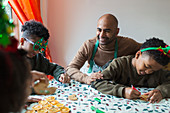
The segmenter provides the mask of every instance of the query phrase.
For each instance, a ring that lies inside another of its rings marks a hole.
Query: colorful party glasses
[[[37,51],[38,50],[42,53],[45,51],[48,44],[48,40],[46,41],[45,42],[44,38],[42,38],[36,42],[33,42],[27,38],[24,38],[25,40],[32,44],[33,44],[33,50]]]

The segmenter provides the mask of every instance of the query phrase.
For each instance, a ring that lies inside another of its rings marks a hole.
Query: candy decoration
[[[93,106],[91,106],[92,111],[95,111],[97,113],[106,113],[98,109]]]
[[[101,100],[98,98],[94,98],[94,100],[95,100],[100,103],[101,103]]]

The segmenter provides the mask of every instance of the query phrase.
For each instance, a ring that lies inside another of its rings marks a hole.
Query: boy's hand
[[[88,75],[86,82],[89,86],[91,83],[92,82],[97,80],[95,79],[103,79],[103,74],[101,74],[101,71],[100,71],[96,73],[92,73],[89,77]]]
[[[155,89],[151,91],[149,91],[149,92],[144,94],[144,95],[148,95],[148,100],[150,103],[154,103],[157,102],[158,103],[163,99],[162,95],[160,91],[156,89]]]
[[[28,97],[27,100],[27,102],[37,102],[43,100],[40,98]]]
[[[66,72],[65,74],[61,74],[60,78],[59,76],[59,81],[63,83],[70,83],[70,78],[68,74]]]
[[[38,80],[44,80],[47,85],[49,82],[49,81],[45,73],[34,70],[32,72],[31,70],[32,78],[32,86],[34,86],[34,82]]]
[[[134,99],[139,98],[140,94],[141,93],[137,91],[130,87],[126,87],[128,88],[124,88],[123,92],[124,98],[130,99]]]

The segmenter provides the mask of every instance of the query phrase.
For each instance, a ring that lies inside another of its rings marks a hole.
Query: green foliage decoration
[[[13,30],[13,28],[16,26],[13,24],[13,20],[11,19],[9,19],[9,18],[5,11],[5,7],[2,2],[2,0],[0,0],[0,45],[1,45],[5,47],[10,44],[10,42],[9,38]]]

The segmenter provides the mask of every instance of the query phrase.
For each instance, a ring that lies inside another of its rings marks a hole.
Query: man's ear
[[[142,53],[140,50],[136,52],[138,53],[135,54],[135,58],[138,59],[140,55],[141,57]]]
[[[22,38],[21,37],[20,42],[22,46],[24,44],[24,40],[26,39]]]
[[[118,28],[117,27],[116,35],[118,35],[120,29]]]

